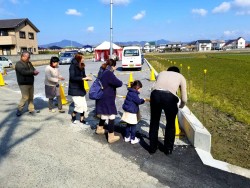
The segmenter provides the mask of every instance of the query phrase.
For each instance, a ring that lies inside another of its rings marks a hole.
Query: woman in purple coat
[[[104,92],[102,98],[98,100],[96,100],[96,114],[100,115],[100,120],[99,125],[97,125],[96,133],[99,134],[103,134],[105,133],[104,124],[107,119],[108,121],[108,142],[111,143],[118,141],[120,138],[120,136],[115,136],[114,133],[114,124],[115,116],[117,112],[115,101],[116,95],[116,88],[121,87],[123,83],[114,75],[114,70],[116,70],[116,61],[112,59],[109,59],[102,65],[98,74],[98,76],[100,79],[104,88],[103,91]]]

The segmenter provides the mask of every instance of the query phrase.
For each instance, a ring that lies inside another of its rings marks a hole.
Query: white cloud
[[[144,11],[142,11],[134,16],[133,17],[134,20],[139,20],[143,18],[146,14],[146,12]]]
[[[113,0],[113,4],[116,5],[125,5],[129,4],[131,0]],[[102,3],[106,4],[110,4],[110,0],[101,0]]]
[[[246,7],[246,6],[250,7],[250,1],[248,0],[234,0],[233,4],[236,6],[241,7]]]
[[[198,14],[202,16],[205,16],[207,14],[207,10],[203,9],[192,9],[192,13],[194,14]]]
[[[237,9],[236,15],[250,15],[250,1],[248,0],[234,0],[233,4],[232,2],[233,6]]]
[[[224,13],[229,11],[230,10],[234,10],[236,15],[250,15],[250,0],[234,0],[232,1],[224,2],[218,6],[213,9],[212,12],[215,13]]]
[[[231,7],[231,3],[229,2],[223,2],[223,3],[216,7],[211,11],[214,13],[220,13],[229,11]]]
[[[224,33],[224,36],[231,37],[237,35],[238,31],[236,30],[232,30],[234,31],[224,31],[223,35]]]
[[[240,11],[236,12],[236,15],[250,15],[250,10],[246,11]]]
[[[239,37],[239,36],[244,38],[247,39],[250,37],[250,31],[246,31],[246,30],[244,31],[240,30],[242,31],[238,30],[228,30],[223,32],[223,36],[222,37],[226,39],[231,39],[229,40],[234,39]]]
[[[80,16],[83,15],[75,9],[69,9],[65,12],[67,15],[71,15]]]
[[[94,27],[93,26],[89,26],[87,29],[87,32],[93,32],[94,31]]]

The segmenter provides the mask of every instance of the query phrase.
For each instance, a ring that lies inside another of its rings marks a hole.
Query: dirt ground
[[[211,152],[214,158],[220,160],[239,166],[250,169],[250,125],[235,121],[233,117],[227,114],[223,113],[212,107],[204,103],[204,108],[202,103],[194,102],[189,102],[188,106],[198,119],[199,119],[212,135],[212,150]]]

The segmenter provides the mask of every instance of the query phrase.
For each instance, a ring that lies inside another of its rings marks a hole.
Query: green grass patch
[[[168,67],[173,65],[178,66],[181,70],[181,72],[187,80],[188,97],[190,101],[193,101],[206,103],[223,112],[235,118],[236,120],[250,125],[250,102],[249,98],[250,78],[250,53],[202,53],[180,54],[146,54],[145,57],[155,68],[158,72],[164,70]],[[207,70],[206,75],[204,72],[205,68]]]

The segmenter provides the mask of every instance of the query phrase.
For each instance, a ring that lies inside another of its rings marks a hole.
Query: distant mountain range
[[[61,40],[63,41],[51,43],[42,45],[39,45],[39,47],[46,48],[48,48],[52,46],[57,46],[63,48],[68,46],[72,46],[76,47],[81,48],[83,45],[77,42],[69,40]]]
[[[66,46],[71,46],[79,48],[81,48],[86,45],[90,45],[94,47],[100,44],[81,44],[75,41],[67,40],[66,39],[59,42],[49,43],[50,44],[39,45],[39,47],[48,48],[52,46],[57,46],[63,48],[68,47]],[[116,44],[120,46],[122,46],[137,45],[144,46],[146,42],[156,42],[157,45],[161,44],[165,44],[170,42],[172,42],[167,40],[161,39],[160,40],[152,41],[137,41],[121,42],[113,42]],[[246,43],[250,44],[250,41],[246,41]],[[181,42],[184,43],[190,43],[188,42]]]
[[[73,46],[79,48],[81,48],[86,45],[91,45],[95,47],[96,46],[100,44],[81,44],[75,41],[67,40],[66,39],[59,42],[56,42],[47,44],[39,45],[39,47],[46,48],[48,48],[52,46],[57,46],[63,48],[67,47],[68,46]],[[120,46],[137,45],[145,46],[143,45],[147,42],[156,42],[156,44],[165,44],[169,42],[171,42],[163,39],[160,40],[152,41],[137,41],[121,42],[113,42],[116,44]]]

